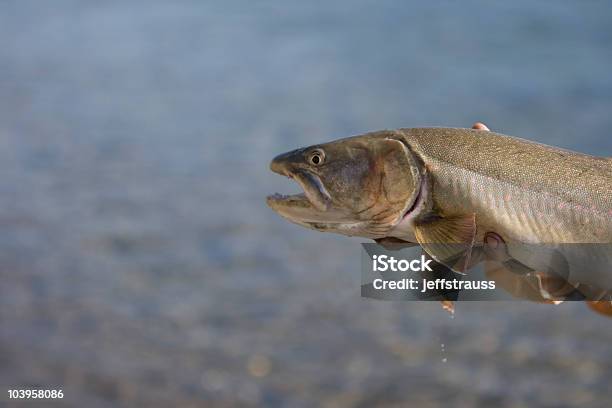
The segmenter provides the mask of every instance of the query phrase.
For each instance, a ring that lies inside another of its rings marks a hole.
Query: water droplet
[[[447,362],[447,358],[442,358],[442,362],[445,363]]]

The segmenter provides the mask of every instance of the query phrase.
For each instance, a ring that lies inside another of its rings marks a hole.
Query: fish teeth
[[[285,199],[289,197],[288,195],[284,195],[279,193],[274,193],[271,197],[275,199]]]

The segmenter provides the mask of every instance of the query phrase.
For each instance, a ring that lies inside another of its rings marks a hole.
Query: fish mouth
[[[299,170],[292,172],[280,169],[276,170],[273,166],[273,171],[296,181],[302,189],[303,193],[291,195],[284,195],[276,193],[267,197],[268,203],[285,203],[304,206],[308,203],[321,212],[329,209],[331,205],[331,198],[318,176],[310,172],[303,170]]]
[[[286,195],[277,193],[267,196],[267,204],[277,213],[293,222],[304,225],[314,223],[338,221],[339,212],[332,208],[332,199],[317,175],[303,169],[289,170],[284,167],[275,166],[275,161],[271,166],[271,170],[278,174],[285,176],[295,181],[302,188],[303,192],[298,194]]]

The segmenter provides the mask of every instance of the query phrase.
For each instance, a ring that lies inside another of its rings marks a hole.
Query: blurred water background
[[[479,119],[495,130],[588,153],[612,156],[612,41],[612,4],[604,1],[420,2],[364,1],[287,2],[117,1],[93,2],[58,0],[50,2],[2,1],[0,11],[0,393],[9,388],[62,388],[70,406],[233,406],[344,407],[399,406],[438,407],[611,406],[612,321],[591,312],[582,304],[551,306],[513,302],[459,304],[454,320],[435,303],[380,302],[360,299],[360,240],[312,232],[285,222],[265,206],[265,195],[278,191],[289,194],[298,188],[267,170],[272,156],[293,148],[378,129],[437,125],[467,127]]]

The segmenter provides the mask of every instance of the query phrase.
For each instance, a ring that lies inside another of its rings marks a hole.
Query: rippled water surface
[[[270,157],[292,148],[376,129],[432,125],[465,126],[482,119],[494,130],[593,154],[612,156],[612,27],[608,2],[499,2],[493,7],[481,1],[404,3],[387,1],[285,2],[83,2],[59,0],[51,2],[5,1],[0,6],[0,392],[10,388],[63,388],[66,404],[85,406],[286,406],[297,407],[444,406],[609,406],[612,399],[612,321],[591,313],[581,304],[474,303],[458,305],[454,320],[435,303],[389,303],[359,299],[359,240],[311,232],[283,221],[265,206],[266,193],[295,191],[297,187],[267,170]]]

